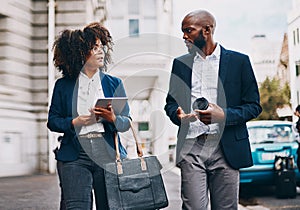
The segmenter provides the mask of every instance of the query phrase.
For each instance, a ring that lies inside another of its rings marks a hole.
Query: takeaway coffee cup
[[[197,109],[202,110],[206,110],[208,108],[209,104],[208,100],[206,98],[202,97],[200,98],[198,98],[194,101],[192,106],[194,110]]]

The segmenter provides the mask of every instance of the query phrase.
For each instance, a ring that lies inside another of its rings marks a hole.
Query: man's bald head
[[[207,11],[205,10],[196,10],[187,14],[184,19],[188,19],[194,23],[195,25],[199,25],[203,27],[206,26],[210,26],[212,28],[212,32],[214,32],[216,25],[216,21],[213,15]]]

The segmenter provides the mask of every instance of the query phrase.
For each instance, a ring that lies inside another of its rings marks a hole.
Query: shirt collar
[[[217,45],[215,49],[212,54],[207,57],[211,57],[212,56],[213,57],[220,58],[221,49],[219,44],[217,42]]]
[[[206,56],[206,60],[212,59],[216,58],[214,59],[219,59],[220,57],[221,52],[221,48],[219,44],[217,42],[217,45],[215,49],[211,55]],[[197,59],[205,60],[197,51],[196,54],[194,58],[194,61]]]
[[[100,77],[99,74],[99,69],[98,69],[95,74],[94,74],[92,78],[88,78],[88,76],[84,73],[81,71],[80,72],[80,77],[83,78],[88,79],[86,80],[91,80],[96,79]]]

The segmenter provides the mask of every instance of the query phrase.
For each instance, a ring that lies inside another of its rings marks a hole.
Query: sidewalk
[[[43,175],[39,174],[37,175],[14,177],[0,178],[0,209],[3,210],[57,210],[59,205],[59,198],[60,194],[58,186],[57,175]]]
[[[0,209],[3,210],[57,210],[59,205],[59,201],[60,193],[58,185],[57,175],[37,174],[37,175],[14,177],[0,178]],[[162,173],[169,201],[169,206],[163,210],[181,210],[180,189],[180,173],[178,168],[173,167]],[[255,209],[262,210],[266,210],[268,209],[261,206],[251,206],[251,208],[247,208],[240,205],[239,210]]]

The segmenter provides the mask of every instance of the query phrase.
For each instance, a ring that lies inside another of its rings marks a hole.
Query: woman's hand
[[[72,120],[72,123],[74,127],[85,126],[93,124],[97,122],[96,118],[94,114],[89,114],[91,115],[81,115],[77,117]]]
[[[96,117],[97,121],[98,120],[101,118],[102,118],[109,122],[115,122],[116,118],[116,114],[115,116],[114,111],[111,104],[106,107],[108,108],[98,107],[94,107],[91,111]]]

